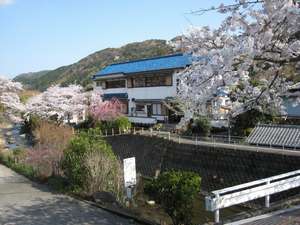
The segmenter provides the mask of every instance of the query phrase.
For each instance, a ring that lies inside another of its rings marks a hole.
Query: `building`
[[[117,98],[123,104],[123,113],[127,115],[130,121],[134,123],[147,124],[154,124],[158,122],[170,122],[175,110],[173,110],[171,105],[168,104],[168,99],[176,96],[177,90],[177,80],[176,73],[192,64],[190,56],[182,54],[174,54],[165,56],[118,63],[109,65],[92,77],[97,87],[94,88],[103,90],[103,99],[108,100],[112,98]]]
[[[224,128],[228,127],[228,116],[232,108],[231,101],[229,96],[230,92],[229,88],[225,87],[219,87],[214,97],[209,101],[207,105],[208,105],[209,112],[211,116],[211,123],[212,127],[216,127],[220,128],[224,127]]]

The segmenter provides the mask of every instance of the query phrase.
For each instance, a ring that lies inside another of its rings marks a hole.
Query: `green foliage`
[[[207,136],[209,135],[212,128],[211,125],[210,121],[207,117],[203,116],[199,116],[194,119],[191,120],[186,129],[184,133],[186,135],[191,135],[195,134],[203,136]]]
[[[246,136],[250,134],[252,128],[253,128],[259,123],[277,123],[276,117],[272,115],[268,114],[265,114],[257,110],[253,109],[237,116],[232,123],[233,129],[232,129],[234,134],[240,136]]]
[[[26,158],[26,150],[25,150],[21,148],[17,148],[13,150],[13,157],[15,162],[18,163],[23,162]]]
[[[160,123],[158,123],[154,125],[153,128],[155,130],[162,130],[160,129],[164,126]]]
[[[205,136],[208,136],[210,132],[211,128],[211,124],[209,119],[208,118],[203,116],[200,116],[195,119],[193,124],[192,131],[193,133],[198,134]]]
[[[70,184],[73,191],[82,191],[89,176],[89,172],[84,162],[85,162],[87,155],[93,152],[99,152],[103,154],[109,158],[112,162],[117,160],[117,159],[113,152],[111,148],[104,139],[100,137],[101,132],[99,128],[91,129],[87,131],[82,131],[76,136],[72,139],[69,146],[65,151],[63,163],[63,170]]]
[[[36,177],[36,172],[33,167],[24,163],[21,163],[19,159],[20,156],[25,154],[25,150],[18,149],[20,150],[16,150],[16,152],[0,152],[0,162],[18,173],[19,173],[30,179],[35,179]]]
[[[0,113],[1,113],[5,112],[5,108],[4,105],[0,103]]]
[[[191,172],[179,171],[168,171],[158,176],[158,178],[146,183],[145,188],[145,192],[151,196],[160,203],[166,212],[171,218],[174,225],[185,224],[191,224],[192,216],[193,218],[192,210],[195,199],[200,190],[201,179],[199,175],[195,173]]]
[[[90,128],[98,128],[102,134],[105,134],[106,132],[111,133],[112,131],[113,128],[115,132],[118,133],[120,129],[123,131],[131,128],[132,125],[128,118],[124,116],[118,117],[117,119],[110,121],[96,121],[91,117],[89,116],[86,120],[76,126],[80,130],[86,130]]]

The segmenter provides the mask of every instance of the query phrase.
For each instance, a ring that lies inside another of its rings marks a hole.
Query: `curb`
[[[145,225],[161,225],[153,221],[151,221],[147,219],[142,218],[133,214],[128,213],[120,210],[118,210],[114,208],[106,206],[90,201],[80,198],[81,197],[71,195],[71,197],[72,197],[80,201],[85,202],[85,203],[93,206],[104,210],[122,217],[134,220],[137,222],[141,223]]]

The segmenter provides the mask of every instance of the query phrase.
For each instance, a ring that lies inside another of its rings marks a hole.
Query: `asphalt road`
[[[3,225],[97,225],[109,225],[124,225],[135,224],[133,221],[123,218],[67,196],[52,193],[44,186],[32,182],[22,176],[17,174],[3,165],[0,165],[0,224]]]

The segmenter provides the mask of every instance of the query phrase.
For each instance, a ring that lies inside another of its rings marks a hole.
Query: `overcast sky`
[[[228,3],[233,1],[227,0],[223,1],[215,0],[121,0],[0,0],[0,74],[9,77],[13,77],[19,73],[36,71],[55,68],[73,63],[94,52],[109,47],[119,47],[127,43],[149,39],[170,39],[183,33],[190,24],[201,26],[205,25],[216,26],[221,22],[221,16],[216,13],[209,13],[202,16],[194,16],[187,13],[193,10],[218,5],[222,2]]]

